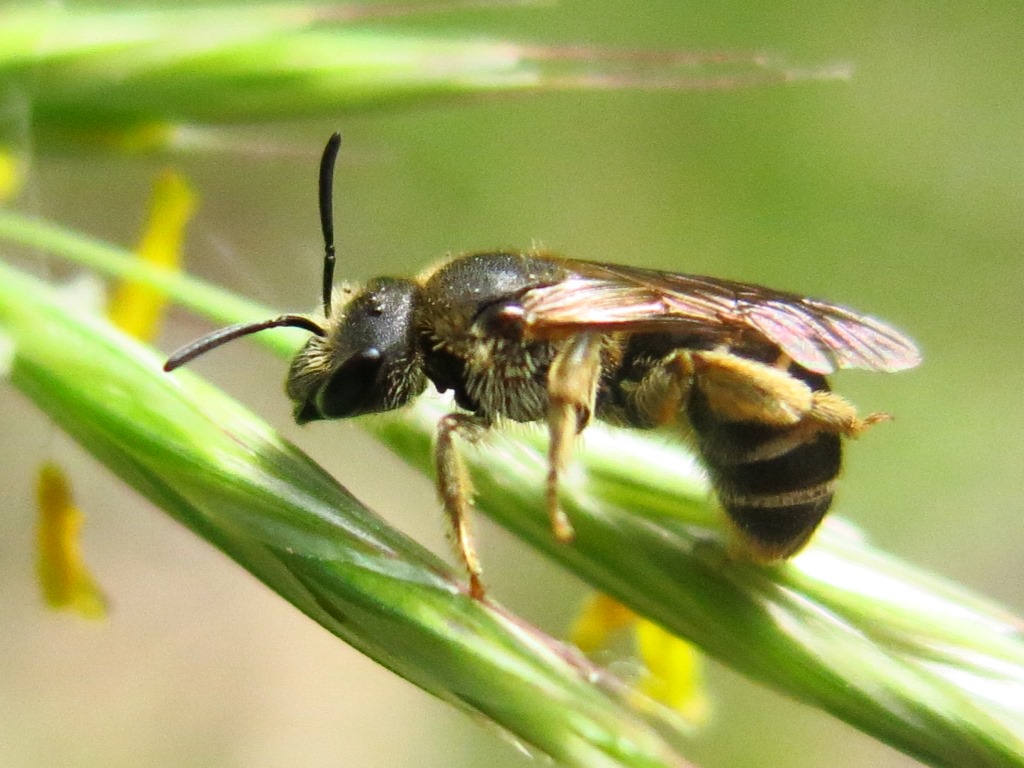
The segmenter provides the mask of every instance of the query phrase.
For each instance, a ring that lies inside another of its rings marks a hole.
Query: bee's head
[[[343,418],[385,411],[400,407],[422,392],[427,383],[412,321],[419,289],[411,280],[378,277],[336,311],[327,324],[323,335],[314,335],[294,358],[287,378],[287,392],[293,403],[295,419],[299,424],[314,420]]]
[[[389,410],[401,406],[426,389],[426,379],[412,321],[419,289],[416,282],[380,277],[349,298],[351,291],[333,301],[334,242],[332,208],[332,174],[341,136],[334,134],[326,145],[319,169],[319,208],[325,246],[323,277],[323,319],[291,314],[256,323],[242,324],[219,330],[180,349],[167,360],[163,369],[170,371],[230,340],[275,327],[299,327],[314,334],[293,360],[287,379],[287,392],[293,403],[295,419],[301,424],[312,420],[341,418]]]

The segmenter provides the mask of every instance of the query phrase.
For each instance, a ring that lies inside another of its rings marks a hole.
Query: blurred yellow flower
[[[706,722],[709,712],[709,704],[704,690],[700,654],[692,644],[671,634],[658,625],[638,616],[630,609],[608,596],[600,593],[593,595],[584,603],[570,631],[570,638],[580,649],[589,654],[608,646],[614,634],[630,629],[636,651],[646,670],[639,687],[645,694],[679,712],[690,722],[696,725]]]
[[[184,232],[194,210],[194,195],[185,178],[171,170],[165,170],[154,183],[147,223],[137,249],[138,257],[149,264],[177,271],[181,268],[181,254]],[[152,339],[158,332],[168,302],[159,291],[127,279],[118,285],[110,302],[108,311],[111,321],[124,332],[142,340]]]
[[[69,484],[62,470],[54,463],[44,463],[40,468],[36,487],[38,511],[37,550],[37,573],[46,604],[55,609],[66,609],[88,618],[104,618],[107,612],[107,600],[85,565],[80,546],[79,535],[85,516],[73,503]]]

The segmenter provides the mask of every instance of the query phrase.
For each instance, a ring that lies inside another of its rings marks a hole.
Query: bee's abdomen
[[[701,452],[720,501],[754,559],[775,560],[792,556],[804,546],[830,507],[841,464],[841,444],[839,435],[808,431],[804,426],[780,427],[722,421],[710,408],[700,392],[693,392],[689,403],[688,414]]]

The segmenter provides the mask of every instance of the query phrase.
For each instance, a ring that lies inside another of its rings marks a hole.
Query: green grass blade
[[[69,140],[133,148],[217,145],[215,139],[195,126],[336,116],[355,110],[469,96],[560,90],[629,89],[724,89],[847,77],[845,67],[795,69],[767,54],[710,54],[613,51],[574,45],[547,47],[453,33],[450,37],[390,29],[382,24],[353,26],[353,17],[372,16],[372,10],[355,7],[289,6],[256,3],[240,7],[132,10],[72,9],[56,6],[0,10],[0,93],[15,93],[29,106],[38,148],[65,146]]]

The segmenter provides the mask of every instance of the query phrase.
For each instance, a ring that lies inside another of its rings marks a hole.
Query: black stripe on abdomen
[[[688,410],[699,448],[720,501],[753,556],[761,560],[775,560],[791,556],[804,546],[829,509],[841,463],[842,447],[839,435],[821,432],[809,432],[802,426],[780,428],[748,423],[729,423],[717,418],[699,392],[693,392]]]

